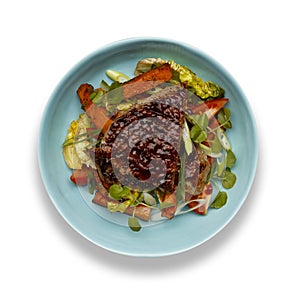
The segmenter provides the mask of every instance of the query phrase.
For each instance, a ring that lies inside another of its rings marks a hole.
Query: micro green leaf
[[[212,208],[219,209],[225,205],[227,201],[227,199],[228,197],[226,192],[222,191],[220,191],[216,196],[214,200],[211,204],[210,207]]]
[[[211,142],[210,147],[212,152],[215,153],[220,153],[223,149],[223,148],[218,138],[219,137],[215,137]]]
[[[226,165],[228,168],[232,168],[235,165],[236,161],[236,157],[234,153],[233,154],[232,150],[229,150],[227,153],[226,161]]]
[[[229,109],[225,107],[224,107],[219,111],[218,116],[218,120],[221,126],[222,126],[226,129],[228,129],[232,128],[232,124],[230,120],[231,113]]]
[[[227,189],[229,189],[233,187],[236,181],[236,175],[233,173],[231,171],[228,167],[225,171],[224,176],[222,183],[222,186]]]
[[[123,198],[124,198],[130,194],[130,189],[127,187],[123,186],[119,184],[114,184],[110,186],[109,191],[110,196],[114,199],[119,200]]]
[[[97,91],[96,94],[92,99],[93,103],[97,105],[101,105],[103,101],[102,100],[102,99],[104,95],[104,91],[102,91],[101,89]]]
[[[198,126],[201,130],[205,130],[207,127],[209,122],[208,117],[206,113],[201,113],[203,114],[196,114],[190,115],[190,119],[191,118],[193,123]]]
[[[156,204],[156,199],[150,194],[146,192],[143,192],[143,196],[145,203],[151,206],[155,206]]]
[[[194,125],[191,130],[190,135],[191,135],[191,139],[196,143],[200,143],[204,141],[206,139],[207,135],[205,131],[200,128],[199,127],[198,125]]]
[[[100,84],[100,89],[101,87],[104,91],[108,91],[110,87],[110,85],[104,80],[102,80]]]
[[[141,227],[141,226],[137,218],[133,216],[129,218],[128,219],[128,225],[132,231],[136,232],[140,231]]]

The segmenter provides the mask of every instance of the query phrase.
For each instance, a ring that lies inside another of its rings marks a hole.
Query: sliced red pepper
[[[189,106],[189,107],[194,114],[199,114],[206,113],[209,119],[212,119],[221,109],[227,103],[229,99],[227,98],[219,98],[217,99],[211,100],[197,105],[193,105]]]

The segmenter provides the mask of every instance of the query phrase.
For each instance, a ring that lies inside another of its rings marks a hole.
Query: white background
[[[0,32],[1,114],[1,199],[0,306],[155,306],[181,306],[294,306],[300,306],[299,287],[300,263],[299,241],[300,227],[298,123],[300,53],[299,34],[300,27],[298,2],[290,0],[282,1],[187,1],[183,2],[165,1],[62,1],[11,1],[1,4]],[[65,73],[84,57],[104,45],[120,39],[139,36],[157,36],[179,40],[197,47],[222,64],[238,82],[247,96],[255,115],[259,134],[259,159],[256,179],[247,201],[231,223],[219,234],[201,246],[185,253],[170,257],[151,259],[135,258],[117,255],[97,247],[82,237],[67,224],[52,205],[42,184],[37,161],[37,139],[41,117],[49,96]]]

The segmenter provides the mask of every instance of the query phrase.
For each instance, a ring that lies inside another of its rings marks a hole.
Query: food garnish
[[[165,60],[158,58],[149,58],[138,61],[134,71],[135,77],[131,78],[121,72],[110,69],[105,74],[113,81],[102,80],[97,88],[85,82],[78,87],[77,92],[83,113],[79,115],[78,119],[71,122],[63,146],[63,154],[66,164],[72,171],[70,178],[75,185],[87,186],[88,190],[93,196],[92,202],[107,208],[112,213],[117,212],[130,215],[127,226],[136,233],[142,229],[142,221],[156,221],[175,217],[192,211],[201,215],[207,215],[209,208],[219,209],[227,203],[228,198],[226,190],[232,188],[236,181],[236,176],[232,171],[237,159],[233,151],[233,147],[227,134],[227,130],[232,128],[231,115],[224,89],[214,82],[206,81],[199,77],[188,67],[178,64],[171,60]]]

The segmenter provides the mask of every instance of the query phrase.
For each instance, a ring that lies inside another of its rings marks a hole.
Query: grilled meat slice
[[[102,140],[95,152],[95,160],[103,185],[107,187],[114,183],[119,183],[140,191],[158,188],[165,193],[172,193],[176,188],[178,181],[178,174],[180,163],[179,154],[184,116],[184,108],[186,104],[186,93],[183,88],[176,86],[170,86],[143,100],[141,103],[135,105],[128,110],[117,115]]]
[[[209,173],[211,168],[211,164],[208,160],[207,156],[199,145],[196,145],[193,149],[192,153],[187,159],[185,167],[185,192],[191,196],[200,194],[203,190]],[[185,200],[189,200],[189,197]]]
[[[85,83],[80,85],[77,91],[78,96],[83,109],[90,118],[95,127],[102,130],[104,133],[111,122],[110,118],[107,116],[107,112],[105,108],[103,107],[99,107],[95,105],[90,97],[90,94],[94,91],[94,87],[87,83]]]

